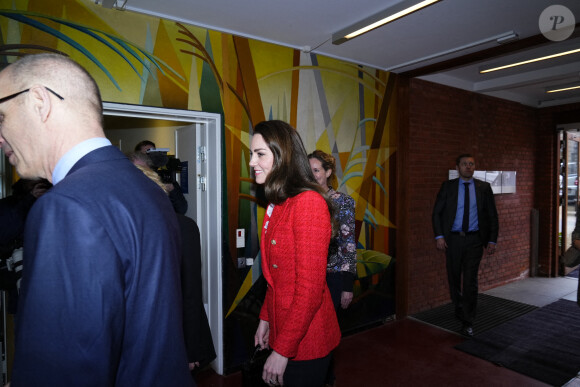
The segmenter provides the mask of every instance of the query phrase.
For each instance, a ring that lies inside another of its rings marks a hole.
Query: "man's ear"
[[[46,122],[46,121],[50,115],[52,108],[52,102],[50,98],[50,94],[46,88],[42,86],[37,85],[30,88],[29,92],[33,100],[34,106],[34,110],[39,116],[42,122]]]

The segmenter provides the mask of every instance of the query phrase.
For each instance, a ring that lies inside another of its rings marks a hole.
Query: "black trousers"
[[[463,322],[471,326],[475,319],[477,303],[478,289],[478,273],[484,247],[479,232],[469,233],[464,236],[454,233],[452,233],[446,241],[448,246],[446,253],[446,263],[451,300],[455,304],[456,312],[461,313],[458,317],[462,318]]]
[[[330,291],[331,296],[335,310],[338,313],[341,308],[341,298],[343,286],[343,280],[340,272],[327,272],[326,277],[327,285]]]
[[[330,354],[322,358],[303,361],[295,361],[289,360],[283,377],[284,387],[319,387],[324,386],[326,376],[332,354],[331,352]]]
[[[327,272],[326,276],[327,284],[329,288],[331,296],[337,317],[338,319],[342,312],[341,303],[341,299],[343,287],[343,280],[340,272]],[[325,383],[332,386],[335,382],[336,377],[335,375],[334,358],[331,358]],[[340,318],[339,323],[340,325]]]

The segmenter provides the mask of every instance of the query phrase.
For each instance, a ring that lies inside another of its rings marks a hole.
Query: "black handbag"
[[[262,378],[263,368],[266,361],[272,350],[261,350],[260,346],[256,346],[252,355],[249,360],[244,363],[242,367],[242,387],[255,387],[270,386],[264,382]]]

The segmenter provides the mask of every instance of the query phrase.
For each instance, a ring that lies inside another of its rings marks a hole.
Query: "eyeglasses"
[[[20,95],[29,91],[30,91],[30,88],[23,90],[5,97],[1,98],[0,99],[0,104],[10,100]],[[57,93],[51,89],[45,86],[43,87],[61,100],[65,99]]]

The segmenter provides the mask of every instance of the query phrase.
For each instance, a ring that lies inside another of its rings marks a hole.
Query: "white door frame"
[[[217,357],[211,364],[217,374],[224,375],[223,334],[222,281],[222,248],[221,233],[222,225],[221,180],[222,176],[221,167],[221,114],[184,110],[159,108],[146,106],[103,102],[104,115],[178,121],[183,121],[185,126],[196,122],[205,133],[205,144],[196,144],[206,146],[207,152],[207,194],[197,196],[201,197],[197,204],[196,221],[199,226],[202,238],[201,242],[203,246],[207,246],[207,263],[206,276],[208,283],[204,285],[207,292],[208,302],[205,306],[207,312]],[[190,181],[190,185],[197,187],[197,182]]]

